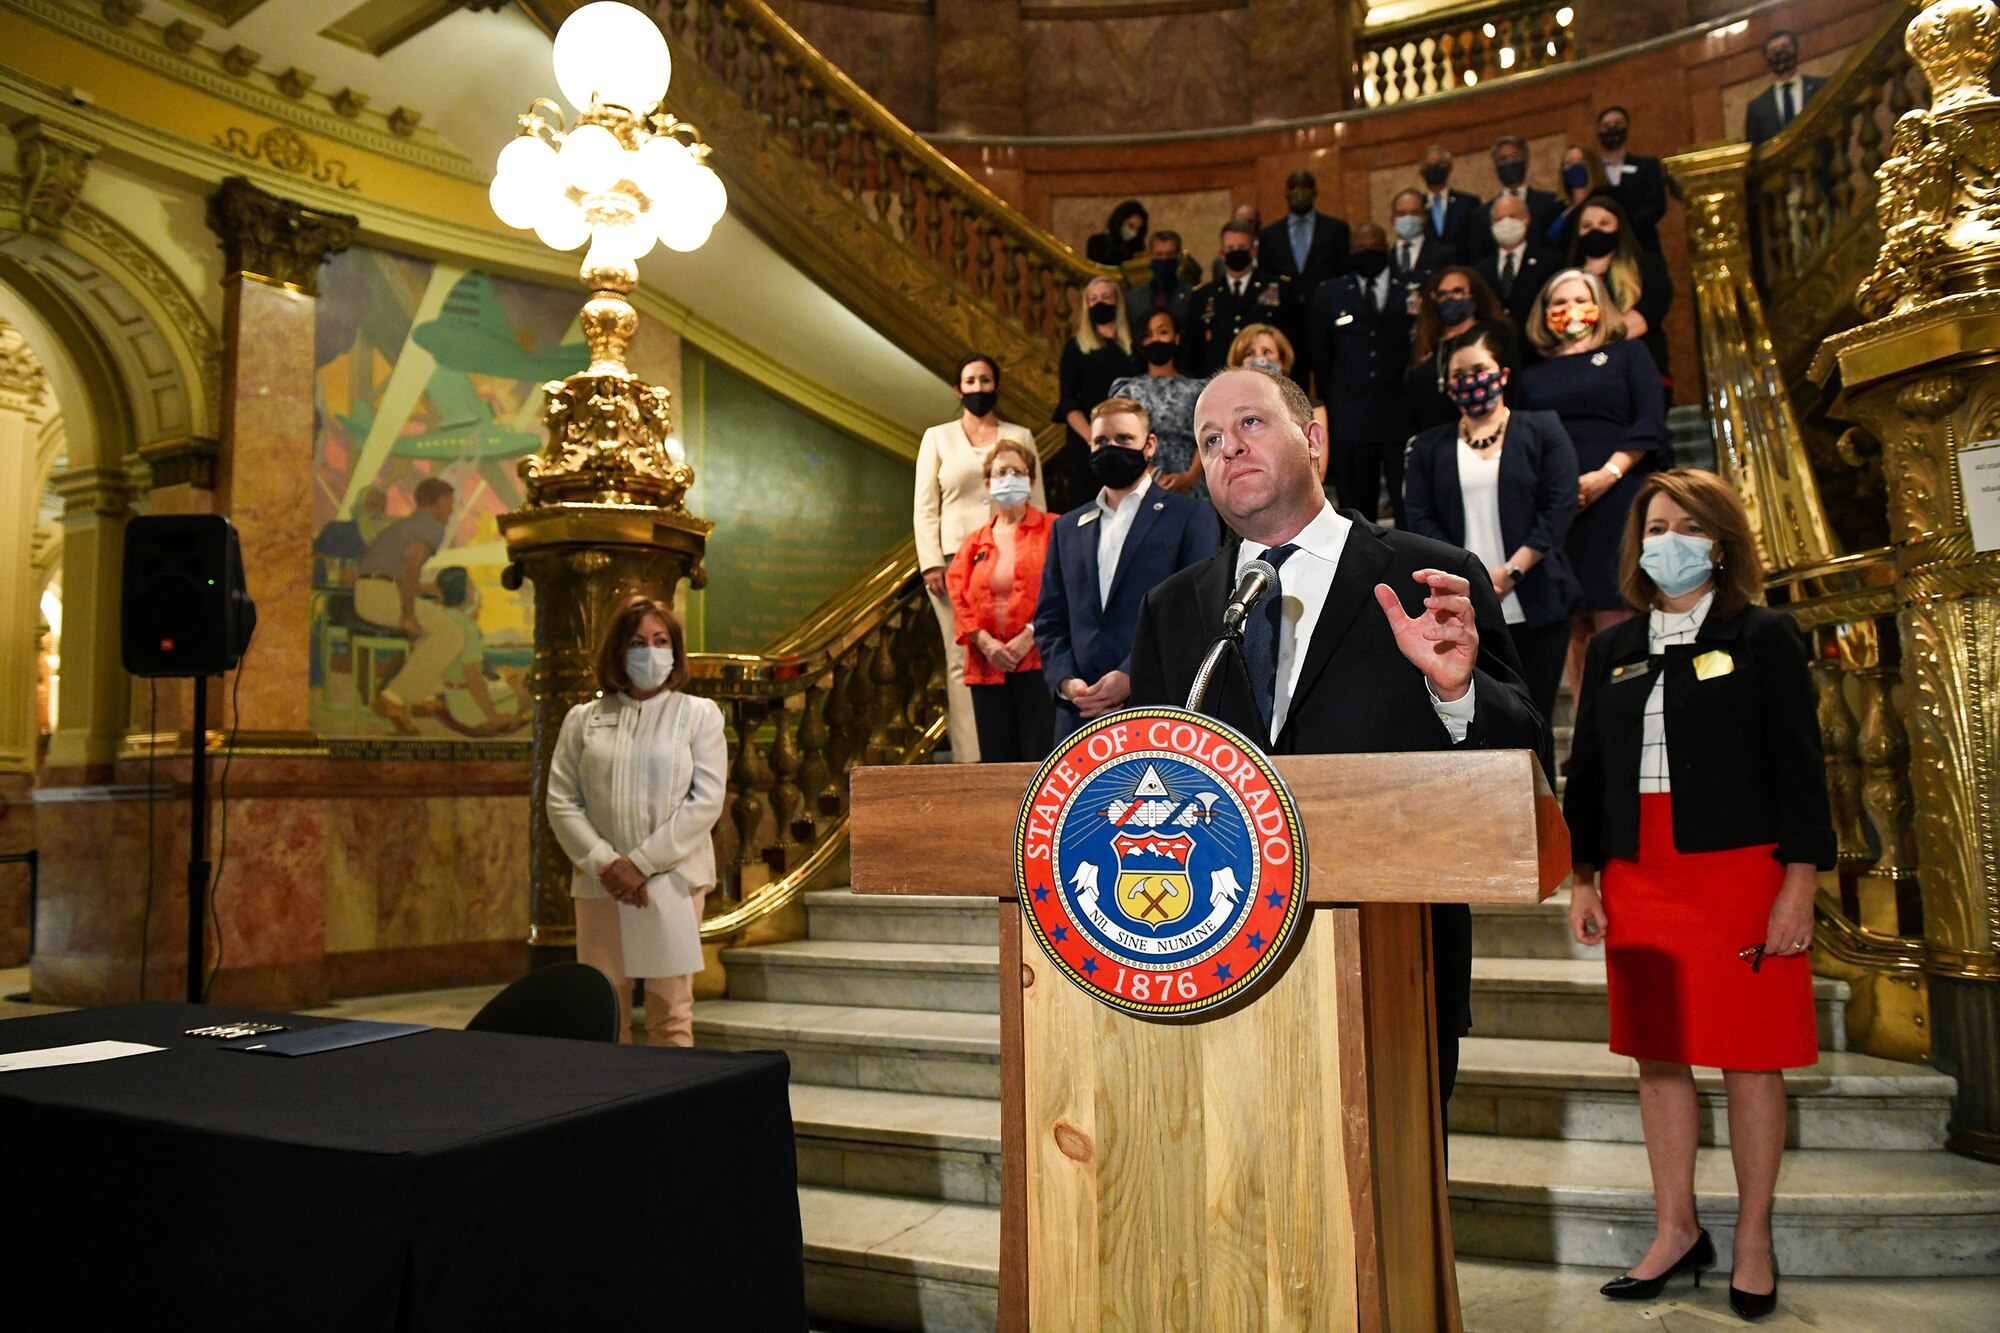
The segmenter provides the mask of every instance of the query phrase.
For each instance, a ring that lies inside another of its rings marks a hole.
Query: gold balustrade
[[[723,709],[731,750],[718,890],[709,901],[701,935],[708,944],[729,940],[793,907],[807,888],[834,882],[847,844],[848,775],[856,765],[922,762],[944,737],[943,646],[918,574],[913,540],[907,539],[760,654],[691,654],[692,692],[716,699]]]
[[[1517,0],[1463,7],[1365,31],[1357,42],[1353,105],[1369,107],[1397,105],[1577,59],[1575,9],[1580,0],[1569,3],[1522,3]]]

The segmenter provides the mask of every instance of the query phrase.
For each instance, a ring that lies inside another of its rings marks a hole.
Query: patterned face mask
[[[1496,368],[1453,379],[1447,385],[1447,397],[1467,416],[1478,418],[1490,414],[1500,401],[1505,386],[1505,371]]]
[[[1600,317],[1599,307],[1594,303],[1580,303],[1571,305],[1567,310],[1550,309],[1547,318],[1549,329],[1560,338],[1571,341],[1584,337],[1598,324]]]

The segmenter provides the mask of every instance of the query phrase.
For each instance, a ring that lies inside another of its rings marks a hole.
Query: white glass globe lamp
[[[597,0],[575,11],[564,21],[555,38],[553,55],[555,78],[565,98],[581,112],[590,109],[593,98],[641,114],[649,111],[663,99],[670,80],[671,59],[663,34],[652,19],[634,7],[614,0]]]

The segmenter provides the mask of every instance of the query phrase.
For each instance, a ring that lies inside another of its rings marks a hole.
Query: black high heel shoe
[[[1612,1280],[1600,1288],[1600,1294],[1610,1299],[1624,1301],[1651,1301],[1658,1298],[1669,1279],[1683,1272],[1693,1272],[1695,1287],[1699,1288],[1702,1271],[1715,1265],[1716,1255],[1710,1234],[1702,1227],[1695,1243],[1665,1272],[1653,1278],[1640,1279],[1625,1275]],[[1745,1300],[1763,1300],[1767,1298],[1744,1295]],[[1738,1293],[1732,1287],[1732,1306]]]
[[[1735,1286],[1732,1279],[1729,1291],[1729,1302],[1733,1312],[1746,1321],[1755,1321],[1772,1313],[1776,1307],[1779,1282],[1779,1271],[1773,1255],[1773,1287],[1769,1293],[1755,1294],[1743,1291]]]

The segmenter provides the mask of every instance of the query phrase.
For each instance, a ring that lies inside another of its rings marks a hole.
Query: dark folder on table
[[[290,1057],[373,1043],[430,1030],[427,1025],[360,1021],[349,1021],[285,1033],[254,1041],[225,1045],[219,1049]]]

